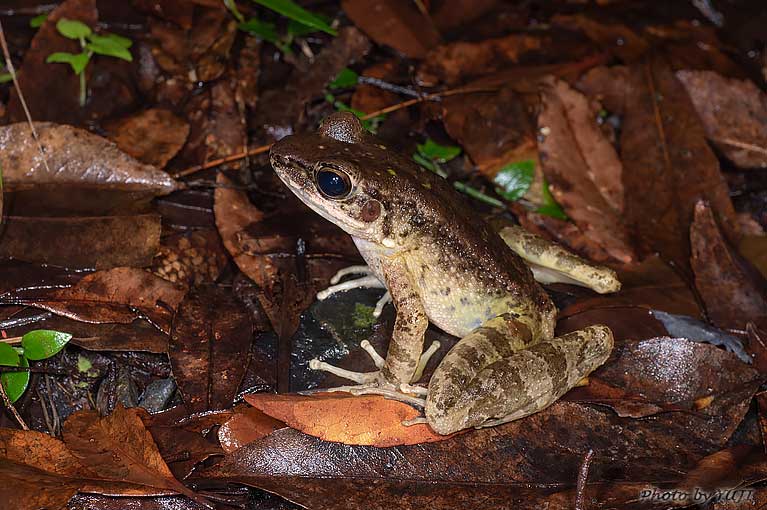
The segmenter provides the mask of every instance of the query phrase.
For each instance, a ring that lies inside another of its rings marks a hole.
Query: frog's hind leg
[[[620,290],[621,285],[615,272],[610,268],[595,264],[572,253],[561,246],[530,233],[519,226],[505,226],[498,233],[507,245],[525,261],[530,266],[537,281],[543,283],[567,283],[590,288],[599,293],[608,293]]]
[[[464,337],[445,357],[430,380],[425,412],[429,424],[439,434],[449,434],[465,428],[493,425],[518,419],[541,410],[549,406],[591,372],[606,361],[613,347],[613,335],[607,326],[593,326],[555,338],[521,348],[519,339],[503,338],[495,324],[496,318]]]

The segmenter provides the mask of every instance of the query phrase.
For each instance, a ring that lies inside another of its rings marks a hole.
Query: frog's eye
[[[316,174],[316,180],[317,186],[321,193],[329,198],[338,199],[348,196],[351,190],[351,183],[349,178],[345,173],[330,167],[320,167]]]

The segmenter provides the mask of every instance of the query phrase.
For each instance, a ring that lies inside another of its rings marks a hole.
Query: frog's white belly
[[[430,322],[451,335],[463,337],[489,319],[502,313],[510,311],[508,302],[502,297],[494,297],[482,292],[476,283],[465,277],[443,269],[441,265],[431,261],[424,260],[417,254],[407,253],[406,257],[409,270]],[[353,237],[355,244],[368,265],[379,280],[386,283],[382,268],[381,259],[395,255],[395,251],[361,239]]]

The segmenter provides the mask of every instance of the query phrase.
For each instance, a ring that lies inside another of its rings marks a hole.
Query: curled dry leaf
[[[186,141],[190,129],[188,123],[168,110],[157,108],[152,108],[106,123],[104,127],[110,139],[114,141],[122,151],[144,163],[162,168],[176,155]]]
[[[705,128],[706,135],[726,157],[742,168],[767,168],[767,95],[751,81],[727,78],[713,71],[703,71],[683,70],[675,72],[677,77],[685,87]]]
[[[231,407],[249,363],[241,354],[249,351],[254,329],[248,310],[229,293],[214,287],[203,287],[190,291],[179,305],[173,320],[168,353],[174,376],[190,412],[201,412],[224,409]]]
[[[285,428],[285,423],[270,416],[255,408],[244,406],[236,408],[229,419],[219,428],[218,437],[221,446],[226,453],[230,453],[243,446],[256,440],[260,439],[281,428]],[[247,401],[249,396],[245,396]]]
[[[85,217],[30,217],[6,216],[0,241],[0,257],[8,257],[32,263],[49,264],[72,269],[107,269],[120,266],[134,266],[141,267],[150,265],[159,248],[161,227],[159,215],[148,214],[144,215]]]
[[[62,186],[93,188],[106,190],[164,195],[178,189],[178,184],[164,172],[152,166],[143,164],[119,150],[115,144],[101,137],[75,127],[44,122],[36,122],[35,127],[46,155],[47,169],[27,123],[18,123],[0,127],[0,161],[3,171],[5,189],[10,192],[46,186],[54,186],[60,191]]]
[[[402,422],[418,417],[420,413],[409,405],[375,395],[365,396],[353,396],[342,393],[334,393],[308,396],[298,395],[278,395],[259,393],[245,396],[246,401],[264,413],[300,431],[327,441],[338,442],[351,445],[367,445],[379,447],[385,447],[441,441],[453,437],[436,434],[426,423],[406,427]]]
[[[551,192],[567,213],[585,234],[603,247],[617,261],[628,263],[634,259],[634,254],[621,218],[621,212],[623,205],[622,166],[612,146],[595,124],[595,113],[591,109],[586,98],[563,82],[550,79],[544,81],[543,96],[543,109],[538,118],[538,129],[543,135],[539,145],[543,170],[550,184]]]
[[[22,289],[7,292],[0,297],[0,304],[25,304],[50,311],[69,318],[85,322],[102,323],[129,323],[140,317],[144,316],[165,333],[169,333],[172,315],[186,292],[185,288],[169,282],[139,268],[115,268],[89,274],[72,287],[61,289],[42,288]]]
[[[761,329],[767,329],[767,282],[760,272],[753,267],[734,250],[723,237],[710,206],[702,201],[695,204],[694,221],[690,228],[690,240],[692,248],[691,264],[695,277],[695,284],[705,305],[708,316],[718,327],[744,330],[747,323],[751,322]]]
[[[63,431],[64,441],[74,456],[87,465],[93,465],[104,479],[131,483],[186,495],[197,502],[205,504],[205,500],[176,480],[160,454],[151,435],[142,422],[141,415],[146,412],[139,408],[127,409],[119,405],[110,416],[100,417],[95,411],[80,411],[70,416],[65,423]]]
[[[346,14],[353,23],[375,41],[379,44],[390,46],[410,58],[424,58],[429,50],[440,43],[440,36],[429,17],[420,12],[414,3],[391,0],[343,0],[341,4]]]
[[[626,221],[636,232],[641,242],[689,274],[689,244],[687,236],[695,204],[701,198],[708,200],[722,220],[727,237],[736,237],[735,214],[718,161],[705,140],[705,133],[689,96],[668,65],[661,57],[656,56],[644,62],[631,67],[629,73],[629,88],[621,139],[621,154],[624,166],[625,208]]]

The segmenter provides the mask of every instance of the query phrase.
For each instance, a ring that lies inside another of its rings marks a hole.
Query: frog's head
[[[295,135],[284,138],[273,145],[270,152],[271,164],[282,181],[309,207],[353,236],[392,248],[394,244],[391,234],[392,217],[387,208],[391,208],[391,196],[397,192],[386,184],[387,169],[397,164],[389,162],[395,156],[367,132],[354,114],[342,111],[326,118],[316,133]]]

